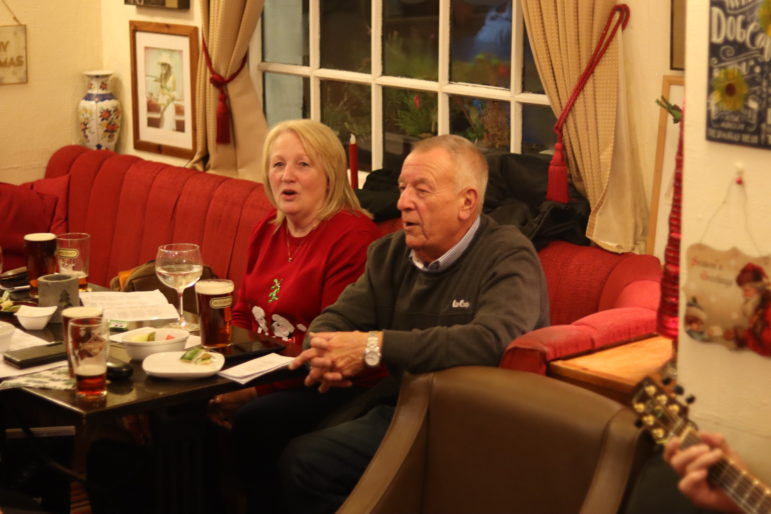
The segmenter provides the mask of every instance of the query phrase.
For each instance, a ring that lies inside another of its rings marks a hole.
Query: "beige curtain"
[[[619,28],[613,41],[576,102],[565,124],[563,132],[567,163],[573,183],[587,196],[592,208],[586,235],[599,246],[614,252],[631,251],[644,252],[647,209],[640,163],[633,140],[633,123],[629,116],[623,66],[623,32]],[[610,13],[616,2],[612,0],[523,0],[524,17],[539,74],[556,116],[559,116],[596,45]],[[633,11],[629,23],[635,22]]]
[[[212,172],[252,179],[257,179],[262,142],[267,132],[267,127],[261,103],[249,75],[248,65],[226,86],[230,105],[230,144],[220,144],[216,143],[217,123],[216,116],[219,92],[209,81],[210,76],[202,46],[198,68],[196,112],[197,128],[195,166]],[[262,12],[264,0],[200,0],[202,19],[202,36],[207,46],[214,70],[223,77],[229,77],[239,68],[248,50],[249,42]]]

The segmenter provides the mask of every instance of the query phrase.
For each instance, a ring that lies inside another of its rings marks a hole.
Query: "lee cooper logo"
[[[452,308],[459,308],[468,309],[470,306],[470,302],[466,300],[462,299],[458,300],[453,300],[452,303]]]

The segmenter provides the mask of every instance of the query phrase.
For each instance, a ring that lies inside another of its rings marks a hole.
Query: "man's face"
[[[466,188],[458,192],[454,179],[453,161],[443,148],[435,148],[430,150],[411,154],[405,159],[399,179],[400,195],[397,206],[401,213],[407,246],[415,251],[418,258],[425,262],[431,262],[442,255],[461,239],[473,219],[474,211],[473,201],[469,202],[470,195],[476,197]]]

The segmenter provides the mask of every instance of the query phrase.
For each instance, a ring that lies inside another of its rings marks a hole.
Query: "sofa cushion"
[[[67,201],[69,182],[69,175],[63,175],[55,177],[39,179],[22,185],[42,194],[54,197],[56,198],[56,207],[54,211],[49,231],[58,234],[67,232]]]
[[[57,197],[37,192],[30,188],[12,184],[0,183],[0,218],[3,227],[0,231],[0,245],[3,255],[3,269],[11,269],[25,265],[26,261],[24,246],[24,234],[39,232],[49,232],[56,208]]]

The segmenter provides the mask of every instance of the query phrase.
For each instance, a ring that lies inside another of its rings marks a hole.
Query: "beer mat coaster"
[[[63,365],[58,367],[49,369],[42,371],[19,376],[14,378],[10,378],[0,382],[0,389],[5,389],[19,387],[31,387],[43,389],[62,390],[70,390],[75,388],[74,378],[70,377],[68,365]]]

